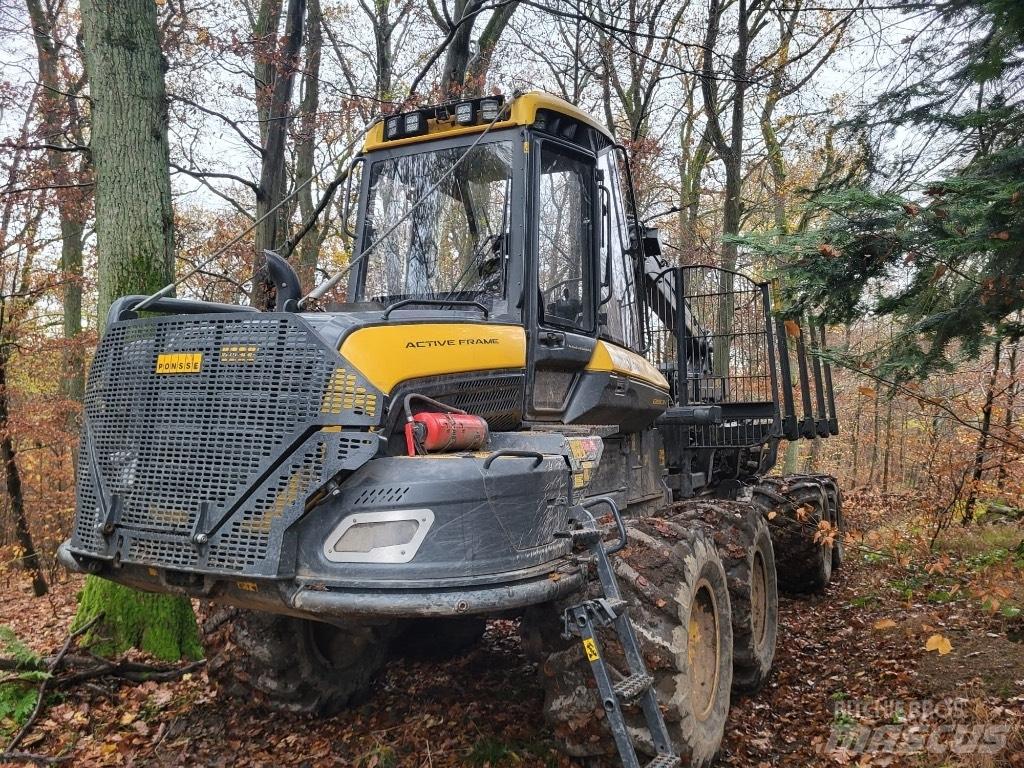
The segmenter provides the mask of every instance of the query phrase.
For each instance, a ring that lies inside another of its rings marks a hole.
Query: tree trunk
[[[968,496],[964,507],[963,525],[967,526],[973,521],[977,502],[979,486],[983,475],[988,442],[991,426],[991,421],[996,385],[1000,369],[1002,337],[997,337],[994,345],[991,372],[986,388],[982,414],[982,420],[975,455]]]
[[[455,27],[441,27],[445,35],[450,35],[440,81],[441,92],[444,98],[458,98],[464,95],[481,96],[494,51],[517,6],[515,1],[495,9],[483,29],[477,42],[477,49],[473,51],[473,30],[484,4],[483,0],[455,0],[451,18]]]
[[[874,393],[873,410],[873,423],[872,438],[871,455],[867,485],[869,486],[873,483],[879,455],[879,427],[880,425],[879,394],[876,386]]]
[[[14,342],[5,326],[0,333],[0,458],[4,465],[5,484],[15,531],[15,537],[20,553],[19,562],[32,576],[33,593],[38,597],[45,595],[49,590],[43,571],[42,564],[31,534],[26,513],[21,475],[17,462],[17,450],[11,433],[10,414],[10,398],[7,381],[7,375],[11,349]],[[6,307],[0,306],[0,320],[6,327]]]
[[[713,365],[715,375],[728,375],[728,362],[730,358],[729,337],[733,328],[734,299],[733,295],[734,277],[732,272],[737,266],[738,246],[733,238],[739,233],[742,219],[742,161],[744,142],[745,99],[750,31],[748,27],[748,0],[738,0],[737,45],[731,60],[730,74],[733,80],[733,88],[729,138],[725,136],[719,111],[717,83],[713,63],[724,7],[721,0],[711,0],[702,64],[702,89],[707,117],[708,135],[725,168],[725,188],[724,193],[721,258],[720,262],[725,271],[721,272],[720,285],[722,300],[719,304],[716,333],[724,338],[715,347]]]
[[[282,203],[285,198],[286,182],[286,152],[293,87],[303,35],[303,22],[305,15],[305,0],[289,0],[286,13],[285,34],[278,53],[280,63],[272,66],[271,86],[263,86],[269,94],[269,110],[266,118],[267,126],[261,133],[265,135],[260,179],[257,192],[255,243],[256,263],[261,264],[264,250],[277,250],[287,239],[288,209]],[[257,270],[253,281],[252,304],[261,309],[271,309],[273,290],[263,265]]]
[[[270,126],[271,100],[276,71],[276,60],[282,0],[260,0],[252,35],[254,58],[253,71],[255,83],[255,98],[259,123],[261,145],[266,146]]]
[[[173,279],[173,215],[171,204],[165,85],[156,21],[156,5],[150,0],[82,0],[81,10],[92,102],[92,151],[96,172],[96,219],[99,284],[99,319],[102,324],[111,299],[126,293],[151,293]],[[161,637],[159,645],[146,647],[159,653],[170,647],[194,656],[196,629],[190,601],[181,596],[147,595],[90,576],[75,621],[79,627],[101,612],[106,616],[96,627],[95,637],[125,638],[132,644],[144,644],[143,637]]]
[[[99,255],[98,319],[102,328],[111,300],[129,293],[149,294],[172,282],[174,270],[174,247],[167,128],[168,115],[164,79],[164,66],[157,37],[155,3],[138,0],[82,0],[82,14],[91,97],[91,148],[96,174],[96,227]]]
[[[893,398],[890,396],[887,406],[887,413],[885,423],[885,437],[883,461],[882,486],[882,493],[886,495],[889,491],[891,459],[891,443],[893,408]]]
[[[862,398],[858,395],[856,400],[856,404],[850,440],[850,450],[852,454],[851,471],[851,486],[858,486],[860,446],[860,425],[862,413]]]
[[[469,18],[470,14],[474,13],[481,0],[455,0],[452,18],[455,24],[459,24],[451,38],[448,45],[441,77],[441,90],[444,98],[459,98],[462,94],[471,53],[470,49],[475,18]]]
[[[54,19],[39,0],[26,0],[35,40],[40,84],[42,88],[40,103],[42,140],[52,148],[46,150],[47,167],[56,189],[56,196],[61,236],[61,270],[63,274],[62,298],[65,346],[61,376],[61,392],[67,399],[80,402],[84,392],[84,358],[78,342],[82,320],[82,276],[84,227],[88,208],[82,189],[72,187],[77,180],[73,167],[74,152],[65,151],[63,102],[65,89],[61,82],[58,56],[54,42]],[[72,431],[77,431],[77,419],[68,420]],[[70,94],[69,101],[73,101],[74,94]]]
[[[516,9],[518,3],[512,2],[494,11],[484,28],[478,41],[479,48],[475,56],[470,60],[465,77],[466,89],[468,94],[476,96],[484,95],[484,87],[494,52],[501,37]]]
[[[306,53],[299,108],[300,118],[299,136],[295,146],[295,167],[296,185],[301,188],[297,195],[299,210],[303,221],[313,222],[299,244],[295,268],[302,284],[307,291],[313,285],[320,247],[320,229],[314,217],[313,185],[311,181],[314,171],[315,150],[317,138],[317,117],[319,109],[319,84],[322,44],[322,14],[320,0],[308,0],[306,26]]]
[[[1015,400],[1019,383],[1017,376],[1017,361],[1020,342],[1016,341],[1011,348],[1008,360],[1008,371],[1009,381],[1006,388],[1003,425],[1003,443],[997,477],[997,489],[1001,491],[1004,489],[1007,476],[1007,463],[1012,459],[1009,449],[1009,442],[1012,438],[1012,432],[1015,415]]]

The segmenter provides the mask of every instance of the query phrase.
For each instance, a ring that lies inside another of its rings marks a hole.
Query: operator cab
[[[619,170],[626,160],[605,128],[567,102],[549,95],[529,92],[506,102],[500,95],[428,107],[386,118],[371,129],[357,163],[361,168],[354,254],[345,303],[331,308],[343,312],[380,311],[387,323],[448,322],[517,326],[524,330],[523,421],[615,424],[634,430],[649,425],[666,404],[667,381],[642,355],[645,348],[644,309],[638,283],[642,268],[641,239],[630,232],[637,213],[631,196],[624,195]]]

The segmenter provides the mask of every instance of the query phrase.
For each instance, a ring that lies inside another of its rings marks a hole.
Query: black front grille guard
[[[209,573],[277,577],[289,575],[292,559],[287,557],[287,529],[304,514],[311,500],[340,474],[361,467],[382,449],[379,436],[364,429],[377,423],[384,398],[297,316],[289,313],[252,313],[243,308],[184,301],[206,314],[124,318],[137,296],[118,301],[90,371],[78,471],[76,523],[70,549],[79,554],[115,561]],[[193,351],[202,351],[204,370],[194,374],[160,376],[154,372],[159,355]],[[182,300],[163,300],[149,309],[178,312]]]

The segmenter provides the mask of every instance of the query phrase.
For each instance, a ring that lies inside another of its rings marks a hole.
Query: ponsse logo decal
[[[405,346],[407,348],[425,348],[448,347],[479,345],[495,345],[500,343],[498,338],[466,338],[462,339],[430,339],[424,340],[408,341]]]

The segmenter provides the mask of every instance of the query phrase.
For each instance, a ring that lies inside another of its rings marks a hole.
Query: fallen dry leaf
[[[951,652],[952,648],[951,642],[944,636],[940,634],[933,634],[927,639],[925,646],[925,650],[930,652],[934,651],[943,656]]]

